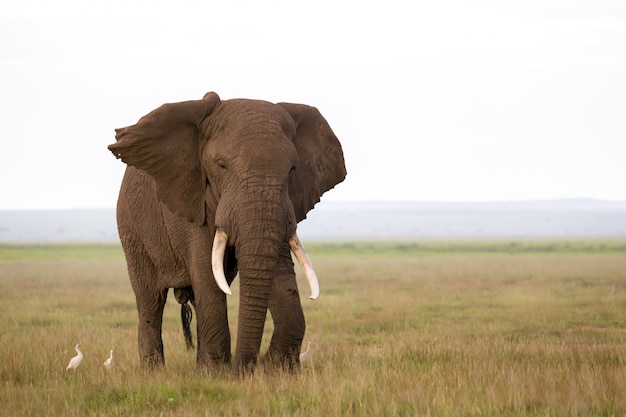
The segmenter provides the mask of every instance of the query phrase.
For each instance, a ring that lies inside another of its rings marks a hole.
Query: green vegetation
[[[98,259],[102,260],[117,259],[122,259],[124,255],[120,244],[114,243],[92,244],[71,244],[0,244],[0,261],[23,260],[28,261],[51,260],[75,260]]]
[[[307,286],[302,282],[302,298],[308,325],[304,343],[311,341],[312,358],[296,375],[259,371],[244,380],[228,374],[195,371],[195,353],[185,350],[178,307],[172,296],[166,308],[163,330],[167,367],[151,372],[140,368],[136,348],[136,309],[120,245],[0,245],[0,380],[3,403],[0,415],[128,416],[139,415],[189,416],[271,415],[276,416],[463,416],[626,415],[626,241],[552,242],[526,241],[522,242],[314,243],[306,244],[320,278],[321,294],[317,301],[308,301]],[[64,371],[77,343],[81,344],[86,358],[76,372]],[[228,308],[234,340],[236,332],[238,292],[236,286]],[[102,365],[114,346],[118,368],[106,374]],[[271,320],[267,321],[266,336],[271,335]],[[262,350],[270,343],[265,337]]]
[[[306,245],[308,251],[326,256],[366,256],[389,257],[411,256],[458,253],[480,253],[484,252],[493,253],[577,253],[626,253],[626,241],[616,240],[561,241],[526,240],[506,242],[496,240],[474,241],[457,241],[451,242],[446,240],[437,242],[346,242],[323,242],[310,243]]]

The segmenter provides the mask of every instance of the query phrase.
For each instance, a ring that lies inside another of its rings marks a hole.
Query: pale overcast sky
[[[626,2],[598,0],[476,1],[257,1],[54,1],[8,0],[0,8],[0,114],[2,118],[2,151],[0,155],[0,209],[114,207],[125,166],[105,148],[114,141],[114,128],[129,125],[162,103],[201,98],[208,91],[215,91],[224,99],[239,97],[305,103],[319,108],[343,144],[348,172],[346,181],[324,196],[323,201],[398,200],[437,201],[488,201],[573,198],[626,200]]]

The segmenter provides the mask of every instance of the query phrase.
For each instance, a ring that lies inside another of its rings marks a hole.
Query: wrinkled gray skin
[[[315,108],[303,105],[241,99],[221,101],[216,93],[207,93],[203,99],[163,105],[142,118],[134,125],[116,130],[116,143],[108,146],[112,153],[128,165],[121,187],[117,209],[118,228],[138,309],[138,343],[140,358],[148,365],[165,363],[161,336],[162,316],[168,290],[174,287],[178,302],[192,301],[197,317],[197,367],[231,363],[230,341],[225,294],[215,284],[211,264],[211,252],[217,226],[228,234],[228,245],[224,258],[226,279],[230,285],[238,271],[240,278],[240,304],[235,366],[239,372],[252,369],[257,360],[268,307],[275,326],[267,356],[268,362],[290,367],[297,366],[305,325],[288,240],[295,232],[297,224],[318,201],[322,194],[342,181],[346,174],[341,146],[325,119]]]

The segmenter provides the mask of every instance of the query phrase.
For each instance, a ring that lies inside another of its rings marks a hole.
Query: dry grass
[[[555,245],[546,250],[544,244],[511,247],[508,243],[485,245],[308,245],[323,287],[318,301],[307,300],[306,286],[301,286],[308,326],[305,341],[312,340],[312,358],[297,375],[258,372],[248,379],[196,372],[194,353],[185,351],[177,304],[168,302],[163,330],[167,368],[151,372],[140,369],[136,351],[136,309],[119,248],[83,248],[61,247],[35,250],[0,247],[0,303],[3,318],[0,328],[0,395],[3,399],[0,415],[126,416],[130,415],[353,416],[454,416],[625,415],[626,407],[626,255],[620,242],[613,244]],[[82,345],[86,360],[76,372],[64,371],[76,342]],[[102,365],[114,345],[119,368],[107,374]],[[237,289],[230,301],[231,328],[236,327]]]

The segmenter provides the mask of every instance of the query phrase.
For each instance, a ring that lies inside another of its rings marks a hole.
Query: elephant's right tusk
[[[225,293],[229,295],[233,295],[225,277],[223,261],[228,237],[225,231],[221,228],[217,228],[214,239],[212,250],[212,268],[215,281],[219,288]]]
[[[310,259],[301,243],[297,233],[294,233],[293,237],[289,241],[289,245],[304,273],[310,286],[311,294],[310,299],[315,300],[319,295],[319,285],[318,280]]]

